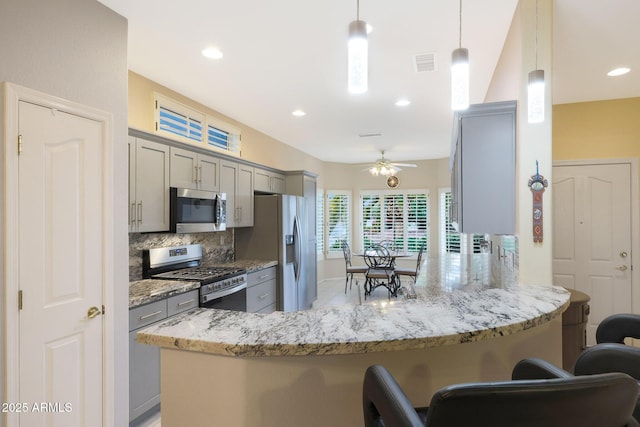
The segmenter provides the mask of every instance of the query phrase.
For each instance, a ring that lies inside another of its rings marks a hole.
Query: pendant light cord
[[[535,69],[538,69],[538,0],[536,0],[536,23],[535,42]]]
[[[357,19],[359,22],[359,0],[357,0]]]
[[[461,43],[462,25],[462,0],[460,0],[459,3],[459,48],[461,48]]]

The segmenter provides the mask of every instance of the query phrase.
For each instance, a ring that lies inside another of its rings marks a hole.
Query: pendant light
[[[367,26],[366,22],[359,19],[359,0],[357,0],[357,19],[351,22],[349,26],[348,55],[348,89],[350,93],[356,94],[365,93],[368,89],[368,53]]]
[[[545,109],[545,89],[544,70],[538,68],[538,0],[536,0],[536,24],[535,47],[535,65],[536,69],[528,73],[528,92],[527,96],[528,112],[528,123],[539,123],[544,121]]]
[[[452,52],[451,75],[451,88],[452,110],[466,110],[469,106],[469,67],[468,50],[461,47],[462,19],[462,0],[459,1],[459,47]]]

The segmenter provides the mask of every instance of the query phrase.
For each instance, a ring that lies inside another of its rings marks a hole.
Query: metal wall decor
[[[543,239],[543,194],[548,185],[548,181],[543,176],[539,174],[538,167],[538,161],[536,161],[536,174],[531,176],[531,178],[528,182],[528,185],[532,193],[533,201],[532,213],[533,227],[533,243],[542,243]]]

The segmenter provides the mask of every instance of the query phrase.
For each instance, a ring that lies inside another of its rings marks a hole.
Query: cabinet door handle
[[[179,307],[193,303],[195,300],[196,299],[192,299],[184,301],[178,303],[177,306]]]
[[[198,166],[198,182],[201,183],[202,183],[202,166]]]
[[[269,293],[264,294],[257,297],[259,298],[257,299],[262,300],[266,298],[271,294]]]
[[[198,181],[198,176],[197,178],[198,172],[198,167],[196,164],[194,167],[194,170],[192,174],[192,181],[195,183],[199,182]]]
[[[141,200],[138,204],[138,214],[137,218],[138,223],[142,223],[142,202]]]
[[[145,315],[139,317],[139,320],[143,320],[147,319],[151,317],[157,316],[157,315],[162,313],[161,309],[160,311],[158,311]]]
[[[136,219],[136,202],[132,202],[134,203],[131,203],[130,216],[129,223],[131,224],[135,223]]]
[[[259,275],[259,280],[268,278],[271,276],[268,274],[260,276]]]

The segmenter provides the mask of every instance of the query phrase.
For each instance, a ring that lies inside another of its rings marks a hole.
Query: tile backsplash
[[[220,232],[183,234],[169,233],[129,233],[129,280],[132,281],[142,279],[142,253],[143,249],[175,246],[198,243],[202,245],[203,253],[203,265],[209,265],[233,261],[234,259],[233,240],[234,242],[233,229]]]

